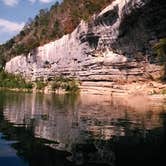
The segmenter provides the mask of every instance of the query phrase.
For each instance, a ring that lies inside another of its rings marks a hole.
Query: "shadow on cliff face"
[[[97,26],[111,26],[115,23],[116,23],[117,20],[119,16],[118,14],[119,10],[118,6],[115,6],[113,9],[108,11],[102,15],[97,17],[94,21],[95,22],[89,22],[88,27],[88,33],[87,33],[85,38],[80,38],[80,39],[82,43],[84,42],[88,42],[90,48],[93,49],[97,49],[98,45],[99,45],[99,41],[100,35],[95,35],[97,34],[93,33],[93,28]]]
[[[118,14],[119,10],[118,6],[115,6],[113,9],[108,11],[101,16],[100,16],[95,20],[94,24],[95,26],[99,25],[108,26],[112,26],[117,20],[119,16]]]
[[[133,11],[129,14],[132,7],[132,1],[125,6],[124,6],[123,10],[124,16],[123,14],[123,19],[120,25],[119,32],[119,36],[113,47],[120,49],[122,52],[127,54],[132,55],[138,52],[143,52],[141,53],[150,55],[153,54],[152,48],[154,43],[155,43],[159,40],[158,39],[162,38],[166,36],[166,13],[165,8],[166,10],[166,5],[165,0],[157,0],[159,1],[153,0],[149,0],[146,4],[146,5],[140,8],[135,7],[134,11]]]

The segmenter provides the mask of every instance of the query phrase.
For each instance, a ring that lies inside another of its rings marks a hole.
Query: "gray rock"
[[[150,29],[150,20],[155,19],[156,11],[162,22],[165,19],[163,10],[165,5],[164,0],[154,1],[156,0],[115,0],[112,4],[105,8],[102,12],[97,15],[94,15],[92,21],[89,23],[82,21],[74,31],[70,34],[68,34],[59,39],[37,48],[26,56],[22,55],[16,57],[10,60],[6,65],[5,70],[10,73],[19,74],[23,75],[26,78],[31,80],[42,79],[46,79],[60,75],[75,77],[80,80],[85,81],[108,81],[112,82],[127,81],[136,81],[140,80],[142,81],[154,78],[157,78],[161,76],[162,67],[149,63],[147,56],[142,56],[136,57],[137,51],[141,51],[144,55],[151,52],[150,42],[152,38],[157,39],[161,37],[161,33],[166,33],[160,29],[164,29],[165,23],[162,26],[154,25]],[[157,33],[157,27],[160,32],[160,33]]]

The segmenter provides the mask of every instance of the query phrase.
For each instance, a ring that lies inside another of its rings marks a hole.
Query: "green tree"
[[[161,63],[162,64],[164,65],[164,74],[163,79],[166,80],[166,38],[161,38],[163,39],[160,39],[158,43],[154,45],[153,49],[154,49],[157,55],[157,56]]]

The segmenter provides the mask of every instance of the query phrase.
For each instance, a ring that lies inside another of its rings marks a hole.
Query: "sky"
[[[34,18],[38,13],[40,9],[48,9],[57,1],[61,2],[60,1],[62,0],[0,0],[0,44],[2,44],[6,42],[6,41],[10,39],[14,36],[19,33],[24,26],[26,22],[27,22],[29,18]]]

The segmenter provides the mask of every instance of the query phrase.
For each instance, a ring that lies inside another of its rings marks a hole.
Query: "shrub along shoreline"
[[[75,93],[79,92],[79,82],[74,79],[70,78],[58,77],[56,77],[49,81],[40,81],[38,80],[33,82],[27,81],[21,76],[8,73],[7,73],[3,70],[1,70],[0,73],[0,89],[4,89],[18,91],[38,92],[44,92],[46,88],[47,90],[47,91],[55,93],[63,92],[64,93]]]
[[[3,70],[1,70],[0,73],[0,86],[1,88],[14,89],[29,89],[29,90],[33,88],[33,84],[30,82],[26,82],[25,79],[18,75],[15,75],[7,73]]]

